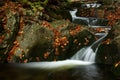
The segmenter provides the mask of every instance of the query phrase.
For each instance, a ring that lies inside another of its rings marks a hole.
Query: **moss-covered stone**
[[[0,44],[0,62],[6,62],[7,60],[8,55],[6,54],[10,54],[9,53],[12,48],[14,44],[12,43],[15,41],[17,33],[18,33],[19,29],[19,16],[17,15],[13,15],[12,12],[9,12],[9,14],[7,14],[8,19],[7,19],[6,23],[7,22],[5,26],[7,27],[5,27],[2,25],[0,26],[5,28],[2,30],[2,34],[0,34],[1,39],[3,36],[3,39]]]
[[[4,59],[7,60],[9,56],[10,59],[7,61],[12,62],[22,62],[45,61],[62,60],[70,58],[73,54],[74,55],[77,51],[78,50],[84,46],[90,45],[95,39],[94,35],[88,30],[90,29],[84,26],[81,26],[77,24],[72,23],[68,20],[62,20],[54,21],[50,23],[46,22],[47,21],[42,21],[38,22],[30,21],[25,20],[25,22],[26,22],[21,30],[19,27],[21,25],[17,24],[20,22],[18,21],[17,23],[14,15],[9,19],[11,22],[11,18],[14,22],[15,19],[15,21],[11,28],[10,27],[8,23],[7,27],[8,27],[12,30],[10,31],[16,30],[16,32],[11,32],[12,34],[9,33],[9,34],[4,41],[6,41],[6,48],[0,50],[1,54],[0,55],[5,54],[4,56],[1,57],[1,61],[3,61],[3,58],[5,55],[5,58]],[[63,40],[64,43],[60,42],[60,45],[56,47],[55,46],[55,41],[57,38],[61,40],[63,39]],[[57,48],[59,53],[57,55],[55,49]],[[86,39],[90,40],[86,43]],[[54,32],[57,31],[58,33]],[[64,41],[68,41],[66,42],[64,42]],[[14,28],[15,26],[15,30]],[[9,24],[9,21],[8,22]]]

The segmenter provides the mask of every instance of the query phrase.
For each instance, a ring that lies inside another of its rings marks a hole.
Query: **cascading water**
[[[74,11],[70,11],[70,13],[72,17],[72,19],[73,23],[75,19],[79,19],[80,21],[80,19],[86,21],[87,25],[89,22],[89,18],[84,17],[80,17],[76,16],[77,9],[72,10]]]
[[[25,64],[20,65],[23,67],[37,68],[48,69],[50,69],[59,68],[64,66],[64,69],[66,65],[66,68],[70,67],[68,68],[78,65],[89,65],[94,63],[95,59],[96,52],[100,43],[104,38],[107,34],[103,34],[105,35],[99,39],[92,44],[91,46],[85,47],[81,49],[74,55],[68,60],[59,61],[53,62],[32,62]],[[89,24],[90,23],[90,19],[85,17],[77,17],[76,15],[77,9],[73,10],[75,11],[70,11],[70,13],[72,17],[72,21],[74,21],[76,19],[80,19],[84,20]]]
[[[71,59],[76,59],[74,60],[69,60],[57,61],[53,61],[35,62],[31,62],[24,64],[25,63],[17,64],[13,65],[15,64],[10,65],[2,64],[3,65],[0,71],[0,80],[8,79],[9,80],[28,80],[115,80],[115,78],[113,74],[108,70],[112,68],[110,68],[106,66],[98,64],[93,64],[95,59],[96,52],[99,46],[99,45],[104,38],[105,38],[107,34],[105,33],[103,33],[101,38],[100,38],[91,45],[92,46],[85,47],[79,50],[76,54],[71,57]],[[77,18],[77,19],[81,18],[87,20],[87,18],[77,17],[75,14],[73,18],[73,20]],[[74,14],[77,12],[73,13]],[[89,19],[88,22],[90,21]],[[95,25],[94,27],[96,27]],[[98,33],[97,35],[99,35]],[[100,35],[101,37],[101,34]],[[9,74],[10,73],[12,74]],[[5,74],[7,75],[4,75]],[[16,76],[13,76],[14,75]],[[14,77],[11,77],[12,76]]]
[[[69,59],[73,60],[80,60],[92,62],[95,62],[95,58],[97,50],[101,41],[106,37],[107,33],[104,33],[104,36],[102,33],[102,37],[93,43],[91,46],[85,47],[81,49],[74,55]],[[81,17],[77,17],[76,15],[77,9],[72,10],[74,11],[70,11],[70,13],[72,17],[72,19],[73,23],[75,19],[79,19],[84,20],[87,22],[88,26],[92,24],[96,23],[97,19],[98,18],[91,18]],[[95,27],[97,27],[96,25]],[[91,27],[92,27],[92,26],[91,25]],[[94,26],[93,25],[93,27],[94,27]],[[98,34],[99,34],[99,33],[98,32]],[[101,34],[101,33],[100,32],[100,34]]]
[[[76,9],[74,9],[70,11],[69,12],[72,18],[72,22],[79,24],[87,25],[91,27],[97,27],[95,26],[99,27],[97,26],[106,27],[108,20],[102,18],[90,17],[80,17],[76,16],[76,14],[78,10]],[[93,15],[96,16],[98,15]],[[95,14],[97,14],[96,12]]]
[[[100,43],[106,36],[108,34],[105,34],[105,35],[93,43],[91,46],[85,47],[81,49],[74,55],[69,59],[73,60],[80,60],[92,62],[95,62],[96,53]]]

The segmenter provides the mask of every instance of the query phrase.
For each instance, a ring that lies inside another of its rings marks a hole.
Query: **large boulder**
[[[3,62],[7,62],[5,61],[12,62],[21,62],[40,61],[45,61],[62,60],[67,59],[69,58],[77,52],[77,50],[78,50],[84,46],[87,46],[91,44],[95,41],[95,36],[91,33],[87,27],[72,23],[68,20],[62,20],[54,21],[50,23],[46,21],[39,21],[39,19],[36,23],[36,21],[28,20],[26,18],[17,16],[18,15],[11,14],[11,17],[7,20],[7,24],[6,26],[8,31],[10,32],[4,32],[0,34],[2,35],[0,39],[1,40],[0,51],[0,56],[1,54],[0,61]]]
[[[119,22],[117,23],[115,24],[117,25],[114,25],[106,38],[105,42],[104,40],[103,42],[99,47],[96,57],[96,61],[97,63],[108,64],[112,65],[111,69],[115,76],[116,76],[117,80],[119,80],[120,78],[120,22]]]
[[[37,23],[27,26],[24,27],[28,29],[24,29],[26,33],[24,33],[24,37],[23,39],[19,37],[18,41],[21,46],[22,49],[20,49],[16,50],[15,56],[19,56],[20,56],[22,51],[19,51],[23,49],[25,53],[21,54],[26,56],[21,58],[21,59],[31,61],[45,61],[62,60],[67,59],[71,57],[73,55],[81,48],[84,46],[90,45],[94,40],[95,42],[95,38],[93,34],[89,32],[88,28],[82,27],[78,25],[74,24],[72,24],[68,21],[64,20],[59,20],[61,21],[55,21],[51,23],[46,22],[42,22],[42,25],[37,24]],[[18,61],[19,61],[20,58],[18,57]],[[49,27],[51,28],[48,28]]]

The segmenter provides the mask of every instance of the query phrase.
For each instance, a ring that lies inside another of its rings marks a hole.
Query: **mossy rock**
[[[17,33],[18,33],[19,29],[19,21],[20,19],[18,15],[15,15],[11,12],[10,11],[7,15],[8,18],[6,22],[7,22],[6,25],[6,26],[7,27],[3,28],[1,35],[0,33],[1,38],[3,35],[3,40],[1,44],[0,45],[0,62],[7,62],[8,55],[14,44],[12,43],[15,41]],[[3,27],[5,26],[1,25],[1,27]]]
[[[30,20],[24,20],[27,19],[23,17],[23,19],[25,22],[21,29],[20,26],[20,19],[19,15],[11,15],[7,22],[7,27],[10,31],[10,33],[0,33],[6,36],[2,44],[5,42],[5,48],[1,46],[0,47],[1,48],[0,51],[1,59],[0,61],[3,62],[7,61],[11,63],[15,63],[16,62],[21,63],[25,62],[42,61],[49,61],[58,60],[62,60],[70,58],[70,56],[74,55],[77,51],[79,49],[84,46],[90,45],[93,41],[94,35],[91,33],[90,32],[88,28],[83,26],[83,27],[81,26],[81,28],[76,35],[72,36],[70,33],[70,30],[75,30],[77,26],[80,26],[80,25],[72,23],[68,20],[60,20],[54,21],[50,23],[46,21],[39,21],[38,19],[38,22]],[[59,38],[66,37],[69,42],[64,48],[58,47],[59,49],[59,55],[57,55],[55,54],[55,50],[53,46],[55,38],[54,30],[56,30],[59,32],[60,32]],[[80,47],[78,44],[79,42],[81,43],[83,42],[84,44],[86,36],[90,40],[89,44],[85,45],[82,44]],[[77,39],[79,41],[77,44],[73,42]],[[46,57],[45,58],[46,54],[44,53],[46,53],[50,54]]]

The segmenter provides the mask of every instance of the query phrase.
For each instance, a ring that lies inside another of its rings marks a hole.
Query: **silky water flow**
[[[3,72],[0,76],[0,80],[4,80],[5,75],[1,75],[3,74],[6,74],[7,78],[12,78],[8,80],[17,80],[17,79],[22,80],[115,80],[113,75],[109,71],[109,67],[107,67],[107,70],[103,65],[95,64],[95,56],[98,48],[101,42],[107,35],[105,32],[105,34],[91,45],[83,48],[81,49],[74,55],[69,59],[60,61],[51,61],[35,62],[31,62],[24,64],[25,63],[17,64],[16,65],[17,67],[21,67],[19,68],[12,68],[11,65],[9,69],[9,67],[5,67],[3,68],[7,68],[4,70],[1,68],[0,68],[2,73],[2,70]],[[88,23],[90,23],[88,19],[86,18],[81,17],[77,17],[75,14],[78,11],[70,13],[74,14],[74,15],[73,20],[81,18],[85,20],[87,20]],[[18,77],[10,77],[14,75],[16,76],[16,73]],[[20,72],[18,75],[16,72]],[[6,73],[5,72],[5,71],[6,69]],[[13,67],[13,64],[12,65]]]
[[[69,59],[73,60],[79,60],[91,62],[95,62],[96,53],[98,49],[99,45],[103,39],[107,36],[107,33],[103,33],[105,34],[101,36],[103,37],[100,38],[91,45],[86,47],[84,47],[81,49],[74,55]],[[80,17],[76,16],[77,10],[78,9],[73,9],[75,10],[70,11],[70,13],[72,17],[72,19],[73,23],[75,19],[78,19],[85,20],[87,23],[89,27],[91,20],[88,18],[84,17]],[[95,21],[94,19],[93,22]]]
[[[69,59],[73,60],[80,60],[92,62],[95,62],[96,53],[98,49],[100,42],[107,36],[107,32],[106,34],[96,41],[91,45],[87,47],[85,47],[81,49],[74,55]]]
[[[78,65],[89,65],[95,63],[95,58],[97,50],[99,46],[99,45],[104,38],[106,37],[107,33],[105,34],[91,45],[91,46],[84,47],[81,49],[76,53],[75,52],[75,56],[74,54],[70,59],[60,61],[52,62],[31,62],[23,65],[21,65],[25,67],[38,68],[42,68],[49,69],[61,67],[66,66],[68,67],[66,68],[70,67],[68,68]],[[77,9],[73,10],[75,11],[70,11],[70,13],[72,17],[73,21],[77,18],[78,19],[83,19],[88,21],[86,22],[89,22],[88,18],[80,17],[78,17],[75,15],[77,11]]]

